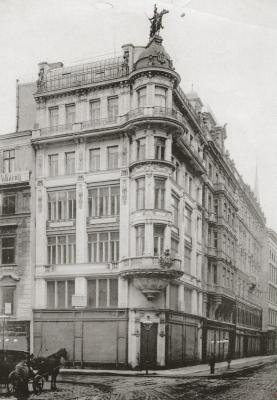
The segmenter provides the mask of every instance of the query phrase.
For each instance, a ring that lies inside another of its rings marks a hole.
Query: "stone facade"
[[[213,115],[203,110],[203,104],[195,92],[185,95],[180,86],[180,77],[173,67],[173,62],[163,48],[161,36],[155,35],[144,48],[124,44],[122,57],[66,68],[62,63],[39,63],[39,77],[34,97],[37,105],[36,128],[32,132],[32,145],[35,153],[33,214],[36,220],[34,238],[36,245],[34,275],[34,353],[49,354],[65,346],[73,363],[138,367],[167,367],[200,362],[213,352],[218,359],[260,354],[262,325],[262,292],[259,282],[263,272],[262,254],[264,249],[265,219],[254,195],[242,180],[225,148],[226,131],[224,126],[218,126]]]
[[[5,349],[20,350],[30,350],[30,325],[32,317],[32,242],[33,226],[31,214],[31,188],[33,160],[33,150],[30,144],[31,132],[25,131],[0,136],[0,194],[1,198],[0,231],[1,239],[0,298],[1,317],[5,317],[4,329],[5,333]]]

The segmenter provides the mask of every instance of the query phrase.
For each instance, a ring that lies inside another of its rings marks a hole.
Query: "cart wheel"
[[[34,393],[38,395],[41,394],[41,393],[43,389],[44,384],[44,380],[42,376],[36,376],[33,381],[33,389]]]
[[[12,395],[16,393],[17,388],[17,384],[16,377],[11,374],[10,375],[8,378],[8,381],[6,385],[7,387],[7,392]]]

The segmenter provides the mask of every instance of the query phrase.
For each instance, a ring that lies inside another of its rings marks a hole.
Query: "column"
[[[192,291],[192,314],[198,314],[198,298],[197,291],[198,290],[194,289]]]
[[[171,161],[172,147],[172,135],[170,134],[168,134],[168,136],[166,140],[165,149],[165,160],[170,161]]]
[[[36,246],[39,246],[40,250],[36,252],[36,265],[44,265],[48,263],[47,256],[47,249],[46,230],[47,208],[47,195],[45,187],[43,185],[43,181],[38,181],[36,191]]]
[[[47,287],[46,280],[40,278],[35,280],[35,301],[34,308],[37,309],[45,309],[47,306]]]
[[[155,200],[154,197],[154,189],[153,191],[154,185],[154,178],[152,174],[153,173],[146,173],[145,178],[145,209],[153,209]]]
[[[184,290],[184,284],[183,286],[182,284],[178,286],[178,311],[183,311],[184,313],[185,309],[185,305]]]
[[[126,280],[122,278],[119,277],[118,280],[118,307],[121,308],[128,308],[128,282],[127,278]]]
[[[75,294],[81,296],[85,296],[87,299],[87,279],[84,277],[76,277],[75,280]]]
[[[168,224],[165,228],[164,243],[164,249],[171,249],[171,228]]]
[[[130,203],[129,188],[130,182],[129,178],[121,178],[120,181],[120,244],[119,257],[120,259],[130,257],[130,222],[129,218],[130,212]]]
[[[86,169],[86,144],[83,142],[79,143],[78,144],[76,147],[77,165],[77,172],[80,173],[85,171]]]
[[[148,129],[146,133],[146,159],[154,159],[155,157],[155,139],[152,130]]]
[[[76,188],[76,263],[84,263],[88,262],[87,253],[88,249],[87,248],[88,239],[87,241],[86,222],[86,218],[88,214],[87,211],[87,189],[86,184],[83,179],[83,176],[81,176],[77,183]]]

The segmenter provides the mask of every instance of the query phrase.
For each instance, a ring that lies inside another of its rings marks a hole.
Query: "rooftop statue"
[[[157,11],[157,7],[155,3],[154,10],[154,14],[152,18],[149,18],[150,23],[151,21],[150,32],[150,39],[154,37],[157,33],[158,35],[160,31],[160,29],[163,29],[162,23],[162,19],[163,15],[169,13],[169,11],[165,9],[163,9],[160,13]]]

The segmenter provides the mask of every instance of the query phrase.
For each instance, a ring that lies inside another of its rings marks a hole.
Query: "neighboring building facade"
[[[271,229],[268,229],[267,234],[266,258],[267,262],[267,269],[265,291],[266,296],[265,299],[266,303],[264,309],[264,330],[266,331],[265,338],[265,347],[264,351],[269,354],[277,353],[277,236],[276,232]]]
[[[32,256],[31,252],[32,230],[31,203],[31,186],[33,162],[33,150],[30,143],[31,131],[25,131],[0,136],[0,235],[1,257],[0,280],[0,312],[2,320],[1,348],[15,350],[29,351],[31,338],[30,329],[32,314]],[[5,315],[4,326],[2,319]],[[2,341],[5,336],[4,347]]]

